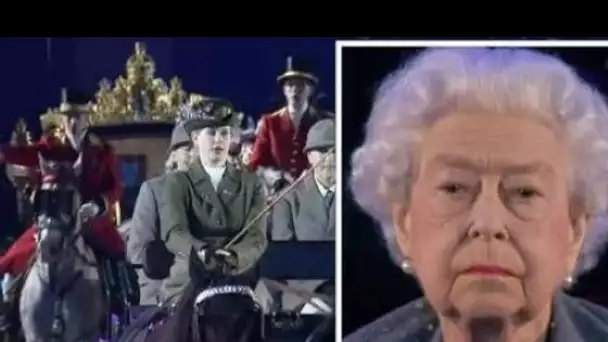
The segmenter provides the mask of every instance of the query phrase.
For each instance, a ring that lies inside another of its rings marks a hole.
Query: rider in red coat
[[[282,181],[291,182],[296,179],[310,166],[303,149],[309,129],[319,120],[334,117],[332,113],[315,108],[310,104],[319,80],[311,71],[306,62],[289,56],[287,60],[287,67],[284,73],[278,76],[277,81],[282,88],[286,101],[286,106],[272,113],[262,115],[253,149],[249,167],[252,172],[260,167],[265,168],[263,173],[266,180],[270,185]]]
[[[43,128],[46,132],[36,144],[29,146],[17,146],[4,145],[0,147],[0,161],[28,167],[37,168],[39,161],[39,154],[46,160],[61,162],[69,161],[74,162],[78,156],[78,150],[82,151],[82,167],[80,193],[86,213],[91,218],[90,229],[84,235],[85,239],[92,247],[105,255],[122,258],[124,254],[124,243],[113,222],[112,205],[119,200],[123,190],[117,167],[116,157],[113,148],[88,131],[87,109],[83,106],[76,106],[63,103],[58,113],[41,117]],[[23,233],[0,259],[0,274],[18,275],[24,272],[36,249],[35,233],[37,227],[33,225]],[[50,125],[64,128],[64,139],[50,133]]]

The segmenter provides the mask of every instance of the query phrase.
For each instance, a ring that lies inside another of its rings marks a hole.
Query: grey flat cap
[[[186,130],[183,122],[179,122],[174,128],[172,132],[170,144],[169,151],[170,152],[184,145],[192,144],[191,138]]]
[[[323,119],[314,124],[310,129],[307,136],[306,144],[304,150],[305,152],[310,150],[319,149],[330,148],[335,146],[335,123],[333,119]]]

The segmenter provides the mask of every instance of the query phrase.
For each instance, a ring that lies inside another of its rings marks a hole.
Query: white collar
[[[208,172],[210,171],[214,173],[223,173],[224,170],[225,172],[226,167],[226,163],[221,166],[209,166],[202,163],[202,165],[205,171]]]
[[[215,190],[217,190],[224,174],[226,169],[226,164],[225,164],[221,166],[207,166],[203,163],[203,167],[205,171],[209,176],[212,184]]]
[[[333,187],[328,188],[321,184],[315,177],[314,179],[318,189],[322,197],[326,197],[329,191],[330,192],[335,193],[335,185],[331,186]]]

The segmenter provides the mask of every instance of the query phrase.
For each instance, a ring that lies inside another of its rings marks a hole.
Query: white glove
[[[197,252],[198,257],[205,263],[210,263],[210,265],[218,265],[218,263],[227,262],[230,264],[236,263],[236,256],[230,251],[222,249],[207,249],[203,248]]]
[[[98,215],[100,211],[100,209],[98,205],[93,202],[88,202],[83,204],[82,204],[79,210],[79,215],[81,222],[85,222]]]
[[[284,173],[282,177],[290,183],[292,183],[296,180],[288,173]]]
[[[281,171],[269,168],[263,168],[262,171],[262,175],[263,179],[268,183],[266,184],[273,184],[277,181],[282,178],[282,173]]]
[[[231,257],[234,255],[231,252],[223,249],[218,249],[214,251],[216,252],[215,253],[220,256],[227,257]]]
[[[215,252],[215,254],[226,257],[228,257],[232,256],[232,253],[226,250],[221,249],[217,249],[213,251]],[[204,249],[199,250],[198,253],[199,258],[201,258],[201,260],[205,260],[206,254],[208,251],[209,250],[202,248]]]

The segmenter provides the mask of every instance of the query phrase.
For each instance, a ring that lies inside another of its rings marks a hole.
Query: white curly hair
[[[587,211],[599,217],[606,211],[608,195],[608,109],[601,93],[578,76],[574,69],[559,59],[533,50],[513,48],[434,48],[425,50],[388,76],[377,91],[370,116],[366,126],[365,141],[353,154],[350,184],[355,200],[367,213],[380,223],[389,249],[395,261],[401,264],[404,258],[396,243],[388,203],[395,201],[407,201],[412,181],[413,162],[412,155],[423,129],[431,125],[439,118],[456,110],[471,109],[504,114],[517,112],[540,116],[556,125],[573,150],[575,173],[571,187],[574,198],[582,199]],[[598,252],[608,239],[608,232],[605,219],[596,219],[583,245],[578,273],[594,264]]]

